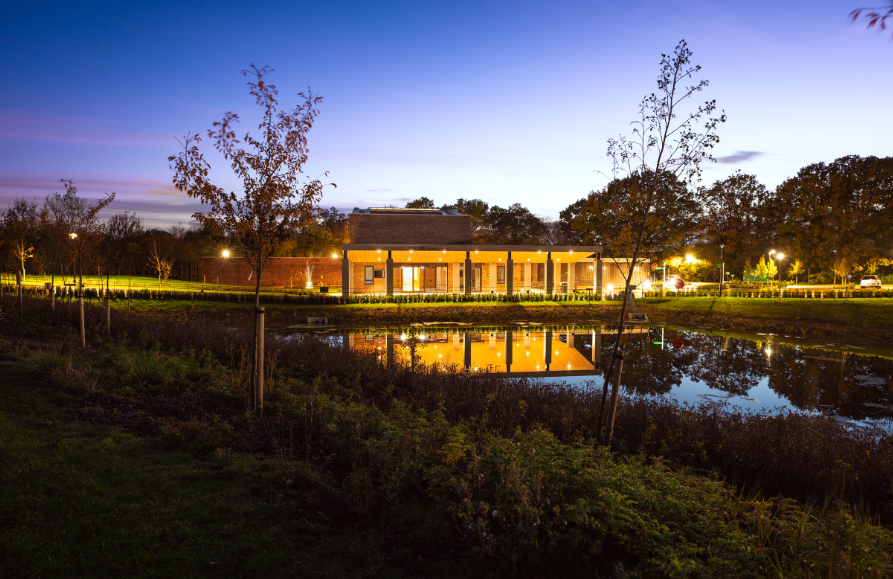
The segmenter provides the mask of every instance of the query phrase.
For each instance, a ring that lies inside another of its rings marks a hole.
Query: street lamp
[[[224,249],[221,254],[224,259],[228,259],[230,256],[230,252],[228,249]]]
[[[722,266],[721,271],[720,292],[720,297],[722,294],[722,286],[724,282],[724,263],[723,254],[724,244],[721,244],[721,262]]]

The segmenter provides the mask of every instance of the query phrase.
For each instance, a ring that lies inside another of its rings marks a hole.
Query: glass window
[[[505,282],[505,266],[497,266],[497,283],[500,284],[504,284]]]
[[[374,266],[365,266],[365,284],[374,284]]]

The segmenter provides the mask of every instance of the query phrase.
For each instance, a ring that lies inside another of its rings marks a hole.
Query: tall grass
[[[621,400],[615,425],[615,449],[623,453],[663,457],[672,464],[715,472],[740,485],[805,501],[843,500],[884,513],[885,518],[893,517],[893,435],[877,430],[851,430],[830,418],[790,413],[775,415],[756,412],[738,413],[712,407],[686,405],[668,399],[627,397]],[[524,433],[545,427],[561,442],[594,441],[598,395],[593,391],[528,379],[507,379],[487,374],[469,374],[453,368],[434,368],[399,362],[388,369],[374,353],[360,351],[309,335],[269,336],[267,350],[276,357],[277,385],[292,380],[310,384],[324,378],[330,390],[379,408],[391,408],[397,402],[430,412],[439,410],[450,424],[468,421],[489,432],[510,438],[519,428]],[[134,315],[112,309],[112,339],[137,344],[153,353],[135,355],[134,379],[155,380],[172,369],[159,369],[166,355],[188,351],[205,352],[233,370],[231,395],[241,400],[245,395],[246,353],[251,351],[251,333],[203,322],[175,321],[168,318]],[[43,299],[27,299],[26,308],[30,321],[4,321],[8,331],[45,337],[47,327],[75,327],[77,309],[57,306],[54,316]],[[86,308],[88,343],[105,338],[104,309],[90,306]],[[270,412],[277,412],[277,389],[270,398]],[[189,388],[189,380],[182,380],[176,388]],[[12,301],[6,297],[2,304],[5,312]],[[40,364],[61,364],[58,358]]]

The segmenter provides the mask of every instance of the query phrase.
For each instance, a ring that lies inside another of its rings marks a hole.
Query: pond
[[[624,357],[622,392],[650,396],[668,396],[684,402],[773,411],[791,409],[828,415],[853,426],[871,425],[893,427],[893,349],[870,349],[842,343],[815,343],[789,336],[766,334],[749,335],[652,325],[632,325],[625,328],[620,347]],[[496,327],[482,327],[466,325],[417,324],[410,328],[379,328],[356,330],[331,330],[323,334],[347,347],[377,352],[383,363],[409,360],[414,349],[417,362],[430,365],[462,367],[470,372],[495,372],[510,377],[538,378],[550,382],[562,382],[585,388],[600,388],[618,335],[616,325],[549,326],[530,324]]]

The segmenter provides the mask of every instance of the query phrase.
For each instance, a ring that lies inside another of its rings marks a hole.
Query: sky
[[[4,2],[0,10],[0,208],[16,197],[38,198],[63,189],[59,179],[73,179],[85,198],[117,193],[108,211],[136,210],[148,226],[163,227],[189,219],[201,206],[172,187],[167,157],[178,152],[178,138],[189,132],[203,134],[229,110],[240,115],[239,135],[254,132],[259,115],[241,72],[253,64],[276,69],[267,79],[278,87],[282,106],[298,104],[297,92],[310,88],[324,98],[309,137],[308,179],[328,175],[322,206],[342,209],[397,204],[426,195],[439,205],[474,197],[502,207],[518,201],[540,216],[555,218],[564,207],[607,183],[611,165],[606,155],[607,139],[630,133],[640,99],[655,90],[660,58],[684,38],[710,84],[701,99],[714,99],[728,117],[713,155],[720,161],[705,167],[705,185],[741,169],[773,188],[805,166],[851,154],[885,156],[892,155],[893,36],[847,19],[860,0],[768,2],[676,1],[465,1],[171,2]],[[227,165],[206,143],[202,143],[216,183],[230,190],[241,189]]]

